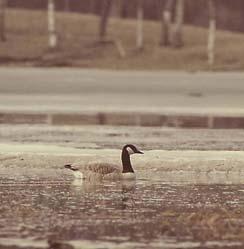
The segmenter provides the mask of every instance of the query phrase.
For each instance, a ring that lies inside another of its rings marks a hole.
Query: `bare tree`
[[[182,47],[183,45],[183,31],[184,13],[184,0],[177,0],[176,4],[175,17],[175,26],[172,35],[172,45],[175,47]]]
[[[111,15],[115,17],[121,17],[122,7],[122,2],[125,0],[112,0],[114,1],[111,12]]]
[[[99,34],[99,39],[102,43],[105,39],[106,41],[107,27],[108,21],[110,13],[112,6],[113,0],[104,0],[103,3],[103,7],[100,21]]]
[[[139,48],[139,50],[143,48],[143,23],[144,13],[143,4],[143,0],[137,0],[137,25],[136,42],[136,46],[138,50]]]
[[[6,4],[6,0],[0,0],[0,37],[1,41],[6,41],[5,28],[5,14]]]
[[[208,57],[208,63],[210,67],[213,66],[215,57],[215,46],[216,28],[216,0],[210,0],[208,1],[209,9],[209,26],[208,43],[207,47]]]
[[[70,10],[70,0],[64,0],[64,10],[67,12],[71,11]]]
[[[107,27],[110,14],[112,8],[114,3],[114,0],[104,0],[103,3],[103,9],[101,14],[99,30],[99,43],[102,44],[112,44],[116,47],[121,58],[125,57],[126,55],[126,54],[121,42],[119,40],[115,39],[107,39]]]
[[[95,6],[96,8],[95,0],[90,0],[89,3],[89,9],[90,13],[95,13],[95,8],[96,10]]]
[[[54,48],[57,46],[57,38],[56,34],[55,19],[55,4],[54,0],[48,0],[48,29],[49,37],[48,44],[49,42],[49,47],[53,49]]]
[[[163,9],[162,14],[162,27],[161,32],[160,45],[162,46],[166,46],[170,45],[170,30],[172,18],[172,12],[173,6],[175,2],[175,0],[167,0]]]

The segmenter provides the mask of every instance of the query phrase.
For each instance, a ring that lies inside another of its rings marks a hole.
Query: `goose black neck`
[[[121,154],[122,159],[123,171],[121,172],[126,173],[134,173],[134,171],[131,164],[130,160],[130,156],[127,150],[126,149],[125,147],[122,151],[122,156]]]

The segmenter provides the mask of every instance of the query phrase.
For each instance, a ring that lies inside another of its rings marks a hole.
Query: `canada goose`
[[[112,164],[106,163],[92,163],[85,165],[66,164],[64,167],[69,169],[73,171],[74,175],[76,178],[87,179],[92,179],[96,178],[103,179],[135,179],[135,175],[130,159],[130,155],[137,153],[139,154],[143,154],[144,153],[139,150],[135,146],[131,144],[128,144],[123,147],[121,155],[122,165],[122,170],[120,166]]]

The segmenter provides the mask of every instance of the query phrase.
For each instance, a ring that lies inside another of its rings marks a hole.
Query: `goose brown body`
[[[92,162],[82,167],[81,171],[84,179],[96,178],[103,179],[111,178],[114,179],[120,179],[122,176],[122,170],[120,169],[118,165],[101,162],[102,163],[96,162]]]
[[[112,164],[104,162],[91,162],[85,165],[75,164],[71,164],[65,165],[65,168],[72,170],[76,178],[91,179],[115,179],[113,180],[125,178],[126,179],[135,179],[135,174],[130,161],[130,155],[136,153],[143,154],[142,152],[137,149],[134,145],[125,145],[123,148],[121,155],[122,165],[123,167],[119,166],[121,165]]]

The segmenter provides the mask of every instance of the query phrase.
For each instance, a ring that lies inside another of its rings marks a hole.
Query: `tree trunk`
[[[70,0],[63,0],[65,1],[64,4],[64,8],[65,12],[69,12],[70,10]]]
[[[176,5],[176,11],[175,22],[175,26],[174,30],[172,34],[172,45],[177,48],[182,47],[183,45],[183,31],[184,13],[184,0],[177,0]]]
[[[6,41],[5,28],[5,14],[6,4],[6,0],[0,0],[0,37],[1,41]]]
[[[125,1],[123,0],[112,0],[114,1],[111,12],[111,16],[116,17],[121,17],[122,9],[122,1]]]
[[[107,30],[107,26],[110,13],[112,6],[113,0],[104,0],[103,4],[103,8],[100,21],[99,36],[100,43],[106,39]]]
[[[93,0],[88,1],[90,2],[89,7],[89,12],[92,13],[96,13],[96,10],[95,6],[96,8],[95,1]]]
[[[143,0],[137,0],[137,26],[136,41],[136,45],[137,49],[141,50],[143,47],[143,17],[144,13],[143,8]]]
[[[52,49],[56,47],[57,45],[57,40],[55,24],[55,5],[54,0],[48,0],[48,27],[49,39],[48,43],[50,48]]]
[[[213,66],[215,57],[215,46],[216,28],[216,0],[210,0],[208,1],[209,7],[209,28],[208,43],[207,47],[208,55],[208,63],[210,67]]]
[[[172,18],[172,12],[173,6],[175,2],[174,0],[167,0],[163,9],[162,14],[161,36],[160,41],[160,45],[163,46],[169,46],[170,44],[170,30]]]

